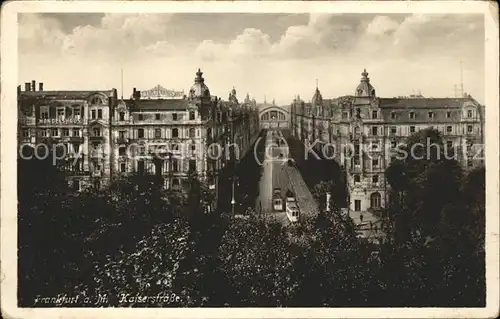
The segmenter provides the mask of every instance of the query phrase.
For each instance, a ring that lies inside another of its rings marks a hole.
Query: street
[[[285,140],[279,131],[268,131],[266,137],[266,152],[262,167],[262,177],[259,184],[259,195],[256,205],[256,210],[264,217],[275,218],[285,223],[289,223],[285,212],[274,212],[272,205],[272,195],[274,189],[279,188],[284,196],[289,189],[295,193],[297,201],[301,214],[308,215],[318,212],[318,206],[302,178],[296,167],[288,165],[288,158],[289,152],[286,143],[277,146],[276,140]]]

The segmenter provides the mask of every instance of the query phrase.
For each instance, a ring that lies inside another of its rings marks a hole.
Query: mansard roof
[[[471,98],[380,98],[380,108],[403,108],[407,109],[416,108],[426,109],[449,108],[460,108],[466,102],[471,101]]]

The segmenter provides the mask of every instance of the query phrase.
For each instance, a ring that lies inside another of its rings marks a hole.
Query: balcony
[[[102,142],[104,140],[104,136],[100,135],[102,136],[89,136],[89,140],[92,142]]]
[[[69,117],[71,118],[57,118],[43,119],[39,119],[37,120],[37,124],[42,125],[83,125],[85,121],[81,118],[73,118]]]
[[[117,143],[120,144],[128,144],[130,141],[130,139],[126,137],[118,137],[117,139]]]

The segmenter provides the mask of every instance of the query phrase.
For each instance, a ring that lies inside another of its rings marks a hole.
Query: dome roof
[[[357,87],[356,89],[355,96],[360,97],[374,97],[375,95],[375,91],[374,87],[370,84],[370,80],[368,76],[368,72],[364,69],[360,83]]]
[[[210,97],[210,92],[208,88],[205,84],[204,82],[204,78],[202,77],[203,73],[199,68],[197,74],[196,72],[196,77],[194,81],[195,82],[192,86],[189,92],[189,97],[191,98]]]

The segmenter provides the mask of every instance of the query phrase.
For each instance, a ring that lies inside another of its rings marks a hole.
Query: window
[[[138,138],[144,138],[144,129],[140,128],[138,130]]]
[[[126,165],[125,163],[121,163],[120,166],[120,170],[122,173],[126,172]]]
[[[375,135],[375,137],[378,133],[378,127],[374,126],[373,128],[372,126],[372,135]]]
[[[194,152],[196,151],[196,144],[192,143],[191,146],[191,151]]]
[[[64,109],[58,109],[57,111],[57,115],[59,118],[64,117],[65,114]]]
[[[378,117],[378,113],[375,109],[373,112],[372,110],[372,119],[377,119]]]
[[[189,137],[194,138],[195,136],[196,131],[195,130],[194,128],[190,128],[189,131]]]
[[[174,187],[178,187],[180,184],[180,180],[176,178],[175,177],[172,181],[172,186]]]
[[[212,129],[211,128],[207,128],[207,137],[212,137]]]
[[[138,166],[137,164],[137,172],[142,175],[142,173],[143,175],[145,170],[144,161],[141,160],[137,162]]]
[[[173,128],[172,131],[172,137],[175,138],[179,137],[179,132],[178,128]]]
[[[59,134],[58,129],[51,129],[51,136],[58,136]]]
[[[91,104],[101,104],[102,102],[100,98],[99,97],[95,97],[91,100]]]
[[[125,113],[124,112],[120,112],[119,115],[119,119],[120,121],[124,121],[125,119]]]
[[[174,172],[178,172],[179,168],[178,160],[176,159],[175,158],[172,162],[172,171]]]
[[[468,158],[467,161],[467,166],[469,167],[473,167],[473,163],[472,158]]]
[[[473,126],[472,125],[468,125],[467,128],[467,133],[472,133],[473,131]]]
[[[415,133],[415,126],[410,126],[410,133]]]
[[[138,114],[138,119],[139,121],[143,121],[144,119],[144,115],[142,114]]]
[[[92,119],[96,119],[96,110],[91,110],[91,117]]]
[[[195,172],[196,170],[196,160],[189,160],[189,171],[191,172]]]
[[[409,114],[409,118],[411,119],[415,119],[415,114],[412,110]]]
[[[450,118],[451,117],[451,113],[452,112],[448,111],[446,113],[446,118]]]
[[[379,164],[379,160],[377,159],[372,159],[372,167],[377,167]]]
[[[78,179],[74,179],[73,182],[73,189],[76,191],[80,191],[80,181]]]
[[[103,118],[103,114],[102,109],[98,109],[98,119],[102,119]]]
[[[473,113],[472,114],[472,110],[468,110],[467,113],[467,117],[470,118],[471,118]]]
[[[372,194],[371,193],[370,200],[370,204],[372,208],[380,208],[381,202],[381,197],[380,193],[376,192]]]
[[[126,131],[119,131],[119,139],[121,140],[125,139]]]
[[[49,115],[49,112],[47,111],[42,111],[41,114],[41,119],[48,119]]]
[[[43,128],[40,132],[40,135],[43,137],[47,137],[48,135],[48,130],[44,129]]]
[[[449,133],[453,132],[452,131],[452,126],[447,126],[446,128],[446,132]]]
[[[396,135],[397,132],[397,128],[395,127],[391,127],[390,130],[391,135]]]
[[[354,175],[354,183],[359,183],[360,181],[360,176],[358,175]]]
[[[377,184],[379,181],[379,176],[377,175],[373,175],[372,178],[372,183]]]
[[[121,146],[120,148],[119,146],[119,156],[125,156],[126,154],[126,148],[125,146]]]
[[[391,112],[391,119],[396,119],[396,113],[395,112]]]
[[[354,210],[357,211],[361,211],[361,200],[355,200],[354,203],[354,207],[355,205]]]
[[[433,119],[434,117],[434,113],[432,112],[428,112],[428,117],[429,119]]]
[[[376,143],[372,144],[372,148],[371,146],[372,150],[377,150],[378,148],[378,144],[374,144]]]
[[[195,120],[195,112],[194,111],[190,111],[189,114],[189,120]]]
[[[342,112],[342,119],[347,119],[348,117],[348,113],[346,112]]]
[[[161,138],[161,129],[155,129],[155,138]]]
[[[67,137],[70,136],[70,130],[66,128],[64,128],[63,131],[63,136]]]
[[[391,141],[391,146],[392,148],[396,148],[397,146],[397,142],[395,141]]]
[[[73,112],[74,116],[80,116],[81,114],[80,108],[78,107],[79,108],[74,108]]]
[[[178,119],[178,114],[177,113],[173,113],[172,115],[172,119],[173,121],[177,121]]]
[[[29,129],[23,129],[23,137],[29,137]]]
[[[447,141],[446,144],[448,150],[452,148],[453,148],[453,141]]]

